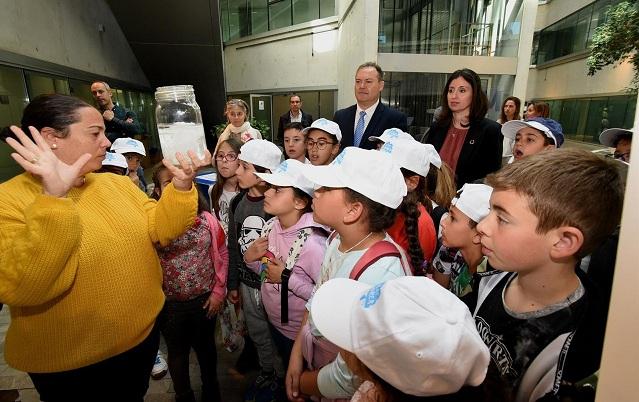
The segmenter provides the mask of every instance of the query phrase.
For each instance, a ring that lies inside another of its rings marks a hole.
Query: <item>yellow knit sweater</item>
[[[187,192],[176,191],[171,184],[166,189],[160,202],[149,199],[127,177],[104,173],[87,175],[85,185],[72,191],[63,199],[43,195],[40,183],[29,174],[23,174],[0,185],[0,301],[10,306],[11,320],[5,343],[5,360],[13,367],[26,372],[53,372],[69,370],[93,364],[131,349],[148,336],[163,305],[162,274],[154,243],[165,245],[193,224],[197,208],[197,197],[195,188]]]

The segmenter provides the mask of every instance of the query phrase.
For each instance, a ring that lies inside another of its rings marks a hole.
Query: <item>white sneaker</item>
[[[158,350],[155,361],[154,365],[151,372],[151,377],[156,380],[163,378],[167,374],[168,370],[168,366],[165,360],[162,356],[160,351]]]

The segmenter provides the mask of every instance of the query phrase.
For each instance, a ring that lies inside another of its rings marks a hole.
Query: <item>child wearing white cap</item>
[[[448,216],[442,220],[442,246],[439,250],[433,262],[433,277],[436,281],[459,297],[463,296],[471,292],[475,273],[488,271],[487,261],[482,253],[479,233],[476,226],[490,211],[490,199],[492,188],[483,184],[473,184],[467,183],[459,190],[458,195],[453,201]]]
[[[329,242],[316,288],[332,278],[352,278],[372,285],[394,278],[411,274],[409,265],[403,251],[384,231],[394,223],[396,211],[407,191],[400,169],[388,154],[347,146],[329,166],[305,166],[305,176],[318,187],[315,191],[313,202],[313,215],[316,222],[332,227],[337,235]],[[346,398],[352,396],[359,382],[348,369],[335,346],[325,341],[311,323],[306,323],[295,341],[286,378],[287,392],[290,399],[294,400],[305,395],[315,395],[330,398]],[[303,371],[304,359],[312,371]]]
[[[146,181],[144,177],[144,173],[141,167],[141,159],[146,156],[145,147],[141,141],[131,138],[118,138],[113,143],[110,149],[112,151],[123,155],[126,159],[128,167],[127,175],[142,191],[146,191]]]
[[[311,163],[318,166],[327,165],[334,159],[339,152],[342,135],[338,124],[325,118],[321,118],[314,121],[311,126],[304,129],[302,133],[306,138],[306,145],[308,157]]]
[[[266,225],[261,237],[254,241],[244,253],[244,260],[252,271],[260,275],[262,279],[261,294],[263,304],[271,324],[271,330],[275,344],[286,368],[289,360],[294,341],[300,329],[306,308],[306,303],[311,296],[319,273],[326,246],[327,229],[313,221],[312,205],[313,184],[303,176],[302,171],[304,164],[298,160],[288,159],[280,164],[273,173],[256,173],[257,176],[269,184],[270,188],[265,193],[264,212],[274,216]]]
[[[108,152],[105,154],[105,158],[102,162],[102,167],[95,173],[111,173],[119,175],[125,175],[127,171],[128,165],[125,157],[121,154],[113,152]]]
[[[364,382],[352,400],[402,402],[416,400],[420,398],[455,393],[465,385],[478,386],[484,381],[490,359],[489,351],[478,333],[471,313],[463,302],[428,278],[404,277],[387,281],[374,286],[344,278],[331,279],[315,293],[311,305],[310,314],[316,326],[328,340],[339,346],[349,368],[362,379],[371,382],[373,386]],[[470,392],[480,393],[480,389],[466,390],[465,399],[458,394],[459,401],[483,400]]]
[[[426,195],[426,178],[430,169],[441,167],[441,160],[438,153],[432,145],[418,142],[411,138],[409,139],[388,139],[381,148],[381,152],[389,153],[400,167],[409,193],[404,198],[398,210],[397,218],[392,226],[386,232],[409,253],[414,274],[423,275],[425,262],[431,263],[437,242],[437,237],[431,216],[432,206],[431,202]]]
[[[240,164],[236,171],[239,187],[243,190],[232,201],[229,210],[228,244],[229,252],[228,298],[234,304],[238,303],[241,296],[244,315],[249,334],[257,349],[261,371],[254,384],[256,388],[267,386],[276,380],[276,372],[281,377],[282,371],[269,328],[268,319],[260,301],[261,278],[246,266],[243,256],[250,244],[261,236],[263,228],[268,217],[264,211],[264,194],[268,188],[266,183],[255,174],[265,173],[276,169],[281,161],[282,153],[276,145],[268,141],[260,139],[251,139],[241,146],[239,156]]]

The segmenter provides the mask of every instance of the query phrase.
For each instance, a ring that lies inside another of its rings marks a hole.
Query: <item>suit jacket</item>
[[[503,135],[501,133],[501,126],[493,120],[485,118],[476,122],[471,123],[459,156],[457,166],[455,172],[457,187],[459,189],[466,183],[470,183],[483,178],[490,173],[497,171],[501,168],[502,156]],[[431,129],[425,142],[433,145],[438,152],[440,151],[447,134],[449,126],[444,126],[435,125]]]
[[[286,114],[281,115],[279,119],[278,132],[278,140],[283,142],[284,127],[291,122],[290,114],[290,110],[285,113]],[[301,123],[305,128],[310,126],[313,122],[313,118],[311,114],[306,113],[302,110],[300,110],[301,115],[302,113]]]
[[[397,128],[407,132],[408,128],[406,114],[385,105],[380,101],[369,121],[361,141],[359,147],[365,149],[373,149],[376,145],[367,139],[370,136],[380,136],[386,129],[393,128]],[[336,111],[332,120],[339,125],[342,134],[341,147],[353,146],[354,140],[355,115],[357,110],[357,104],[352,106]]]

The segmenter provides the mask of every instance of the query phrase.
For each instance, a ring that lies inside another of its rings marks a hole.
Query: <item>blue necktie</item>
[[[358,147],[362,139],[364,133],[365,121],[366,112],[361,110],[360,114],[354,133],[354,147]]]

